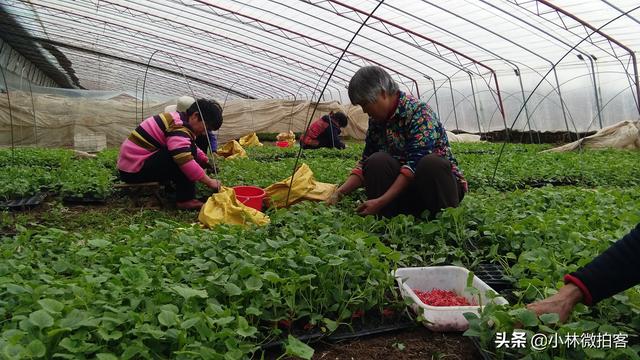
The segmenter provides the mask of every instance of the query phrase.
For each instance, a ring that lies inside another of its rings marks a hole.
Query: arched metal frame
[[[239,0],[191,0],[187,1],[135,0],[124,2],[113,0],[29,0],[5,0],[0,9],[22,25],[23,31],[1,28],[10,42],[21,42],[22,48],[35,44],[33,51],[25,56],[49,72],[58,72],[57,79],[65,79],[63,86],[76,83],[94,89],[135,88],[143,68],[141,64],[153,51],[163,50],[178,60],[195,87],[204,93],[244,98],[314,98],[314,86],[328,64],[338,58],[354,29],[376,4],[381,7],[359,36],[332,77],[325,97],[345,101],[342,89],[348,84],[351,74],[363,65],[375,64],[383,67],[411,92],[419,96],[421,86],[432,87],[437,109],[441,112],[437,90],[449,83],[453,114],[458,123],[452,79],[456,72],[465,73],[473,93],[486,86],[506,123],[498,75],[509,69],[516,76],[523,99],[526,91],[521,75],[524,69],[534,70],[539,64],[523,58],[521,54],[553,64],[551,59],[533,46],[516,37],[505,36],[492,29],[491,25],[465,13],[463,7],[427,0],[422,0],[423,7],[398,0],[387,0],[383,5],[375,0],[364,0],[356,5],[340,0],[303,0],[296,2],[277,0],[247,3]],[[597,30],[595,25],[566,9],[543,0],[513,0],[487,1],[474,2],[501,10],[502,15],[544,39],[543,45],[563,50],[571,47],[584,31]],[[635,104],[640,113],[637,63],[633,49],[605,31],[595,31],[595,35],[575,49],[589,65],[599,117],[602,111],[598,65],[612,59],[620,63],[627,75]],[[154,76],[170,79],[177,76],[173,65],[159,57],[153,66]],[[432,12],[450,15],[463,21],[467,29],[439,25],[436,17],[423,16]],[[552,87],[560,99],[560,108],[568,131],[569,125],[556,69],[552,67],[556,85]],[[179,95],[180,90],[169,90],[151,85],[148,91],[164,95]],[[603,1],[602,5],[618,13],[625,13],[624,5]],[[500,41],[499,45],[492,46],[482,39],[484,33]],[[482,130],[477,101],[474,94],[477,129]],[[640,26],[640,21],[632,14],[625,14],[625,18]],[[531,130],[531,117],[526,102],[523,109]],[[60,64],[60,57],[74,60],[66,67]],[[6,17],[0,24],[10,25]],[[486,9],[486,18],[494,14]]]

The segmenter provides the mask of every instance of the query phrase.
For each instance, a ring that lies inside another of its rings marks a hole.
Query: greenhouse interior
[[[640,50],[640,4],[635,0],[51,0],[0,0],[0,359],[640,359],[640,210],[640,86],[637,54]]]

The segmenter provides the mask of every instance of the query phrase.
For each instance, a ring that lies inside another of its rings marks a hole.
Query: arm
[[[189,130],[181,126],[177,126],[168,130],[166,137],[167,150],[168,150],[172,157],[174,162],[178,165],[180,169],[191,182],[200,181],[205,174],[204,170],[202,168],[194,158],[191,152],[192,142]],[[202,160],[203,156],[206,160],[206,156],[199,148],[196,152],[198,156],[198,161]]]
[[[352,192],[362,186],[363,184],[362,178],[354,174],[351,174],[343,184],[338,188],[337,192],[341,193],[342,195],[346,195]]]
[[[206,186],[212,189],[219,190],[222,184],[219,180],[212,179],[208,176],[205,174],[202,178],[198,180],[198,181],[202,183]]]
[[[362,186],[363,183],[361,178],[362,177],[352,173],[342,185],[334,191],[326,201],[327,205],[334,205],[338,203],[344,196],[352,192],[358,188]]]
[[[614,244],[584,267],[573,273],[565,276],[565,285],[554,295],[541,301],[528,305],[529,309],[540,315],[546,313],[558,313],[561,321],[566,321],[574,306],[579,302],[590,305],[640,283],[640,275],[634,261],[640,254],[640,223],[632,231]]]
[[[640,273],[636,262],[640,255],[640,223],[632,231],[619,240],[588,264],[577,271],[565,276],[565,282],[569,282],[579,287],[582,291],[584,296],[584,304],[591,305],[640,283]]]
[[[204,165],[208,163],[208,158],[206,154],[200,148],[196,146],[197,160],[197,161],[200,165]]]
[[[346,195],[352,192],[358,188],[364,185],[364,179],[362,169],[363,161],[371,155],[379,150],[379,145],[378,145],[380,134],[379,126],[378,128],[370,119],[365,140],[365,146],[362,157],[362,160],[357,163],[347,179],[332,195],[327,201],[328,204],[332,205],[338,202]]]
[[[396,179],[383,195],[376,199],[372,199],[368,200],[358,207],[357,211],[360,215],[364,215],[377,214],[403,191],[411,183],[412,179],[408,177],[401,172]]]

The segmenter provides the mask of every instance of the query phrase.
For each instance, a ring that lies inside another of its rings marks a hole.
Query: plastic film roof
[[[518,111],[501,105],[506,98],[524,98],[538,89],[539,97],[558,98],[560,88],[569,91],[572,85],[588,85],[597,72],[601,86],[611,84],[609,98],[625,99],[629,116],[638,115],[638,82],[636,53],[640,48],[640,4],[635,0],[566,0],[558,1],[490,0],[386,0],[382,2],[370,0],[273,0],[189,0],[177,1],[155,0],[32,0],[26,1],[0,0],[0,35],[64,87],[98,90],[141,91],[143,82],[148,93],[179,96],[189,92],[187,83],[198,96],[222,98],[253,98],[316,99],[341,55],[323,98],[347,101],[346,87],[350,78],[359,67],[372,64],[384,67],[407,92],[435,101],[474,101],[469,94],[483,96],[496,106],[491,121],[500,122],[500,113]]]

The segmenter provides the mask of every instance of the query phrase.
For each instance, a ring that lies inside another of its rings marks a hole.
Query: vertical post
[[[557,88],[561,106],[562,110],[563,117],[567,131],[570,135],[570,131],[567,118],[565,109],[565,105],[561,92],[560,85],[557,73],[556,68],[554,65],[552,68],[554,75]],[[576,127],[576,135],[579,140],[578,130]]]
[[[474,102],[474,106],[476,117],[478,127],[480,135],[481,136],[482,136],[482,132],[480,124],[478,109],[474,86],[472,76],[470,72],[468,72],[469,77],[471,85],[471,89],[473,97]]]
[[[15,147],[14,138],[13,119],[12,115],[10,99],[9,90],[4,70],[3,69],[1,65],[0,68],[0,72],[2,76],[4,84],[7,97],[7,101],[8,105],[10,122],[11,145],[12,159],[12,165],[15,165]]]
[[[528,110],[526,99],[519,69],[517,66],[515,70],[514,68],[514,72],[519,81],[519,85],[520,87],[523,100],[523,106],[526,114],[528,130],[530,139],[530,143],[533,144],[533,137],[531,133],[530,116]]]
[[[439,103],[437,95],[437,91],[435,85],[435,80],[432,78],[426,75],[425,74],[425,78],[426,78],[432,82],[433,92],[434,90],[434,95],[436,103],[436,109],[438,116],[440,116]]]
[[[452,84],[450,78],[448,78],[448,80],[450,87],[450,92],[452,100],[452,104],[454,115],[454,117],[456,125],[456,129],[459,130],[460,130],[458,122],[457,114],[456,109],[455,101]]]
[[[135,115],[134,124],[134,128],[137,126],[138,122],[138,114],[137,110],[138,100],[138,86],[139,76],[136,80],[135,99]]]
[[[588,60],[589,59],[594,86],[595,97],[600,129],[603,129],[602,112],[601,105],[599,100],[598,91],[598,85],[596,77],[596,74],[593,61],[590,56],[587,56]]]
[[[593,60],[593,65],[595,65],[595,68],[594,79],[597,79],[597,89],[599,101],[600,104],[603,104],[602,94],[601,89],[601,87],[599,79],[599,70],[597,64],[597,58],[593,55],[589,55]],[[603,126],[603,124],[601,124],[601,129]]]
[[[594,68],[593,61],[588,55],[587,57],[590,62],[590,66],[591,70],[590,71],[588,66],[588,70],[590,76],[591,74],[591,79],[593,82],[594,91],[597,111],[597,116],[598,114],[600,128],[602,128],[602,124],[601,113],[600,105],[598,97],[597,89],[597,85],[595,76],[595,72]],[[578,59],[584,62],[584,58],[581,54],[577,54]]]
[[[35,144],[37,147],[38,143],[37,124],[37,120],[35,107],[35,103],[33,95],[31,82],[28,79],[28,83],[31,97],[32,104],[32,108],[34,121],[34,134]]]

